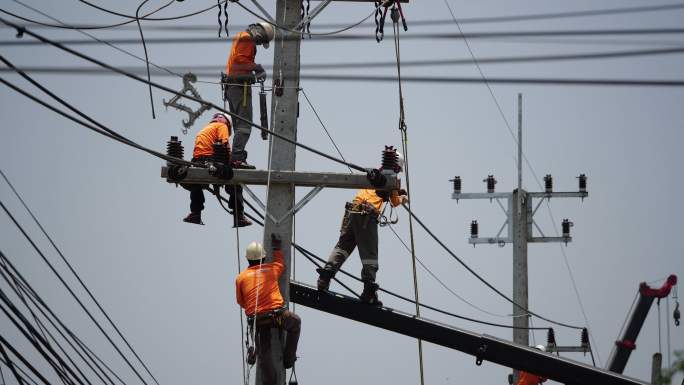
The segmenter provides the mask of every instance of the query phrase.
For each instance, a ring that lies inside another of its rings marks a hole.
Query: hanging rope
[[[670,332],[670,324],[668,318],[669,313],[670,315],[670,306],[669,297],[670,296],[666,297],[666,310],[665,314],[666,332],[667,353],[667,357],[668,367],[671,367],[671,344],[670,337],[671,339]]]
[[[404,154],[404,172],[406,176],[406,188],[409,201],[406,207],[410,214],[411,210],[411,190],[410,183],[407,126],[405,122],[405,115],[403,91],[401,76],[400,35],[399,23],[400,13],[399,9],[395,4],[391,10],[391,16],[393,23],[394,42],[397,67],[399,102],[399,128],[401,137],[403,156]],[[411,215],[409,217],[409,227],[411,250],[414,291],[415,307],[416,316],[420,318],[420,308],[416,262],[415,241],[413,227],[413,219]],[[423,357],[422,340],[418,339],[418,344],[419,366],[420,372],[420,379],[421,385],[424,385],[424,372]]]
[[[658,298],[657,303],[657,311],[658,317],[657,315],[658,323],[658,351],[662,356],[662,347],[661,326],[661,313],[660,302],[660,298]]]

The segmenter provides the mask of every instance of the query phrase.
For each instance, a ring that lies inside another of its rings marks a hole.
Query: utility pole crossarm
[[[396,174],[392,175],[385,174],[387,181],[385,185],[381,187],[373,186],[365,174],[334,173],[320,172],[300,172],[289,170],[272,171],[270,177],[270,184],[288,184],[296,186],[323,186],[333,188],[366,189],[392,189],[399,184]],[[233,178],[228,180],[210,175],[209,168],[189,167],[185,176],[181,179],[174,179],[169,177],[169,168],[165,166],[161,170],[161,177],[166,179],[170,183],[197,184],[208,184],[231,185],[235,184],[256,185],[267,185],[268,179],[268,170],[257,170],[235,169]]]

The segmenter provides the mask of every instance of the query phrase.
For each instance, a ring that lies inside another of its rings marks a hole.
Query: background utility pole
[[[522,185],[522,94],[518,94],[518,157],[517,161],[518,175],[518,184],[517,188],[513,193],[515,204],[513,210],[513,300],[522,307],[513,305],[513,325],[517,327],[525,328],[529,327],[529,319],[525,314],[528,307],[528,268],[527,251],[528,225],[532,224],[528,221],[529,207]],[[513,342],[527,346],[529,345],[529,331],[525,329],[513,329]],[[515,374],[513,378],[518,378]]]
[[[293,140],[297,140],[298,92],[300,68],[300,51],[301,35],[275,28],[274,50],[272,107],[271,116],[271,126],[275,132]],[[268,251],[268,261],[272,260],[270,233],[278,233],[283,241],[283,251],[286,270],[280,279],[279,285],[285,302],[289,304],[289,281],[291,261],[292,215],[290,211],[294,205],[295,189],[293,184],[272,184],[269,187],[267,195],[267,206],[268,212],[265,216],[264,243]],[[272,146],[270,153],[272,170],[295,170],[296,146],[271,136]],[[301,0],[278,0],[276,6],[276,24],[294,30],[301,20],[300,7]],[[278,376],[278,384],[284,384],[286,380],[282,357],[283,343],[281,333],[272,332],[272,350],[273,360]],[[260,366],[257,365],[256,385],[263,384]],[[280,221],[275,223],[274,218]]]
[[[522,163],[523,159],[522,142],[522,94],[518,94],[518,127],[517,188],[511,193],[495,193],[496,180],[493,175],[489,175],[484,181],[487,185],[487,193],[461,193],[461,180],[458,176],[453,179],[454,185],[453,199],[488,199],[496,202],[505,214],[507,219],[494,237],[479,238],[479,225],[476,220],[471,223],[471,235],[469,241],[472,245],[481,244],[495,244],[502,247],[507,243],[511,243],[513,247],[513,301],[520,306],[513,305],[513,325],[523,329],[513,329],[513,341],[518,344],[529,346],[529,330],[525,329],[529,327],[529,318],[525,309],[528,309],[528,260],[527,251],[529,242],[562,242],[566,243],[571,241],[570,230],[572,223],[564,218],[562,225],[562,235],[558,237],[546,237],[534,220],[534,215],[545,199],[558,198],[584,198],[588,196],[586,189],[586,175],[579,175],[579,192],[553,192],[552,176],[548,175],[544,178],[545,186],[545,192],[527,192],[522,187]],[[517,383],[518,373],[514,370],[513,383]],[[500,237],[506,227],[508,231],[507,237]],[[542,236],[534,236],[534,228]],[[504,198],[507,202],[507,208],[501,202]],[[536,205],[532,202],[535,197],[539,199]],[[555,351],[561,351],[554,346]]]

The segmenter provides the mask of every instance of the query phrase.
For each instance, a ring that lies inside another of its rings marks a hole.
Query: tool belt
[[[252,84],[256,83],[256,78],[254,74],[250,73],[251,74],[235,75],[228,75],[222,72],[221,77],[221,83],[227,86],[231,86],[235,85],[242,86],[245,84]]]
[[[253,315],[247,317],[248,326],[252,327],[256,326],[258,328],[264,327],[275,328],[281,328],[283,321],[283,315],[286,309],[280,308],[269,311],[260,313]]]
[[[368,215],[372,215],[377,217],[379,214],[375,207],[367,202],[346,202],[345,207],[346,211],[353,214]]]

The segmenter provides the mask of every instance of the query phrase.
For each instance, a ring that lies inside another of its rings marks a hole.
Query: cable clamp
[[[484,359],[483,356],[486,352],[487,350],[487,346],[486,344],[482,344],[477,350],[476,355],[476,364],[477,366],[481,366],[483,362]]]

